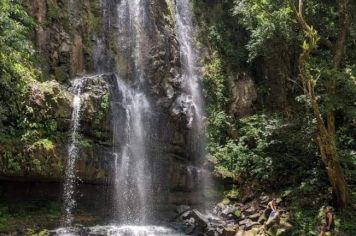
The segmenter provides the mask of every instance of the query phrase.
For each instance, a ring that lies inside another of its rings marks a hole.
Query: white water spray
[[[117,76],[117,88],[121,98],[120,107],[113,106],[114,145],[115,167],[115,209],[115,214],[120,222],[138,224],[146,222],[147,210],[147,196],[150,189],[150,174],[146,167],[146,146],[145,138],[146,136],[144,122],[144,116],[148,115],[150,111],[150,106],[144,94],[139,92],[129,87]],[[122,108],[124,111],[124,119],[120,119],[122,116]],[[117,146],[118,142],[122,145]]]
[[[104,232],[108,235],[123,236],[162,236],[166,235],[171,236],[182,236],[182,234],[167,228],[159,226],[137,226],[125,225],[120,227],[116,226],[105,226],[101,227],[101,226],[91,228],[90,231],[91,234],[96,234]]]
[[[65,172],[65,178],[63,194],[64,205],[63,207],[62,226],[71,226],[73,221],[73,210],[76,205],[76,201],[74,195],[75,194],[76,176],[75,166],[78,156],[78,152],[77,139],[78,131],[80,127],[80,122],[81,100],[81,93],[83,85],[84,78],[77,78],[72,82],[74,91],[74,96],[72,106],[73,108],[71,122],[72,132],[71,130],[70,144],[68,148],[67,155],[66,167]]]
[[[201,130],[203,127],[203,101],[201,92],[200,79],[201,76],[200,69],[197,62],[198,60],[198,56],[196,48],[194,41],[194,28],[192,22],[192,13],[191,4],[189,0],[180,0],[176,2],[176,15],[175,13],[176,27],[178,40],[180,44],[180,54],[182,67],[183,87],[185,93],[182,95],[184,100],[187,105],[187,109],[186,111],[189,121],[189,126],[196,125],[198,130]]]
[[[149,123],[150,107],[149,103],[143,90],[144,82],[142,45],[144,34],[144,29],[146,18],[146,14],[145,1],[139,0],[123,0],[117,5],[118,27],[118,39],[119,47],[123,52],[127,53],[127,61],[134,65],[129,71],[127,80],[131,80],[132,83],[124,83],[122,79],[116,76],[117,88],[117,92],[121,97],[121,108],[113,107],[114,146],[115,164],[115,214],[118,222],[128,224],[143,224],[147,221],[150,192],[150,188],[151,177],[148,168],[146,147],[147,143],[147,124]],[[124,109],[124,121],[118,118],[123,116],[120,110]],[[124,122],[124,127],[118,122]]]
[[[183,108],[188,120],[188,125],[190,128],[190,139],[192,154],[195,162],[193,166],[188,166],[187,171],[188,177],[195,183],[196,187],[203,197],[201,200],[204,206],[207,207],[208,199],[213,191],[214,187],[211,174],[202,164],[205,160],[205,148],[206,146],[204,120],[204,108],[201,83],[201,73],[198,61],[199,55],[194,38],[195,34],[195,30],[193,26],[193,14],[191,2],[190,0],[178,0],[174,2],[176,3],[175,16],[177,36],[180,46],[180,53],[182,68],[182,79],[184,92],[179,99],[179,103],[183,104]]]

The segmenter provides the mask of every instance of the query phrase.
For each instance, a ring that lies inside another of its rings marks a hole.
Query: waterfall
[[[115,212],[116,220],[121,223],[132,224],[140,224],[146,222],[147,210],[147,201],[150,184],[150,173],[146,169],[147,164],[146,155],[146,127],[144,121],[150,113],[150,106],[144,94],[128,86],[116,75],[117,87],[120,98],[120,102],[116,101],[112,104],[113,118],[114,149],[115,165],[115,187],[114,185]]]
[[[190,127],[189,142],[194,166],[187,166],[187,174],[192,182],[196,182],[195,186],[202,195],[202,199],[200,200],[206,208],[207,206],[207,198],[214,188],[214,186],[210,172],[204,168],[203,163],[205,159],[205,148],[206,144],[204,122],[204,106],[202,94],[201,80],[201,73],[198,61],[199,56],[197,48],[194,41],[195,31],[192,20],[193,16],[191,2],[190,0],[180,0],[175,2],[175,15],[177,38],[180,45],[180,57],[182,68],[182,73],[183,93],[179,99],[184,108],[185,113],[188,119],[188,127]]]
[[[192,13],[191,4],[189,0],[180,0],[176,2],[176,9],[175,16],[176,24],[177,36],[180,46],[180,54],[182,67],[182,71],[183,87],[185,94],[183,94],[185,102],[188,106],[186,111],[188,118],[189,123],[187,124],[191,127],[196,127],[198,132],[202,131],[203,125],[203,101],[201,91],[200,80],[201,74],[197,63],[198,57],[197,51],[193,41],[194,33],[194,28],[192,22]]]
[[[145,69],[148,48],[146,42],[149,38],[149,29],[148,0],[123,0],[119,1],[99,0],[103,12],[102,29],[96,37],[96,47],[94,51],[94,63],[95,71],[116,72],[110,79],[115,78],[110,83],[110,102],[111,110],[113,171],[113,217],[112,222],[115,226],[101,226],[92,228],[92,230],[102,230],[108,233],[107,235],[178,235],[166,228],[147,226],[152,216],[151,209],[152,170],[148,150],[148,135],[151,127],[156,127],[152,123],[152,117],[153,111],[156,107],[150,102],[151,98],[147,92],[149,86],[146,80]],[[177,99],[181,101],[183,109],[187,115],[190,134],[189,140],[194,158],[197,162],[191,166],[187,166],[187,176],[197,176],[204,179],[204,171],[199,165],[204,155],[205,140],[203,123],[204,117],[200,80],[201,75],[198,63],[198,55],[193,38],[194,32],[192,21],[192,13],[189,0],[178,0],[176,4],[176,12],[175,16],[177,37],[180,44],[180,53],[182,69],[182,95]],[[81,102],[80,97],[84,79],[76,79],[73,83],[75,96],[73,101],[72,130],[71,144],[69,149],[64,194],[64,207],[63,226],[71,226],[73,221],[72,210],[76,203],[74,198],[75,176],[75,163],[78,152],[76,136],[79,128]],[[108,47],[111,42],[117,53],[116,58],[106,54],[110,51]],[[109,41],[110,36],[115,36],[114,42]]]
[[[78,156],[77,137],[80,126],[81,97],[81,91],[83,86],[84,78],[78,78],[73,80],[72,84],[73,88],[74,96],[72,104],[73,109],[72,113],[71,122],[71,130],[70,143],[67,152],[67,158],[65,170],[65,174],[63,196],[64,203],[63,207],[62,224],[64,226],[72,226],[73,217],[72,212],[76,204],[76,201],[74,197],[76,180],[76,175],[75,166]]]
[[[128,71],[126,80],[132,81],[126,84],[119,76],[116,76],[117,88],[117,92],[120,97],[119,105],[112,104],[113,116],[114,152],[115,162],[115,177],[114,196],[115,202],[114,211],[116,217],[115,221],[126,224],[144,224],[147,219],[151,178],[147,164],[146,141],[150,110],[150,105],[146,96],[143,90],[145,86],[142,58],[142,40],[145,21],[146,10],[145,5],[141,0],[123,0],[117,5],[118,25],[118,42],[120,50],[126,53],[128,64],[133,63],[132,71]]]
[[[99,31],[95,37],[96,44],[93,51],[93,57],[94,71],[98,73],[101,73],[109,71],[111,66],[107,45],[109,44],[109,37],[108,32],[110,31],[111,21],[110,13],[111,1],[109,0],[100,0],[100,7],[102,11],[101,22]]]

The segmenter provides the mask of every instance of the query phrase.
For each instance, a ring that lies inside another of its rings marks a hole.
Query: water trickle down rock
[[[81,99],[81,93],[83,86],[84,78],[78,78],[73,81],[73,90],[74,96],[72,105],[73,107],[71,122],[72,132],[71,130],[70,143],[68,149],[67,159],[66,163],[64,183],[63,197],[64,203],[63,207],[62,226],[71,226],[73,221],[73,210],[76,204],[75,195],[76,173],[75,166],[78,156],[78,150],[77,137],[80,126]]]

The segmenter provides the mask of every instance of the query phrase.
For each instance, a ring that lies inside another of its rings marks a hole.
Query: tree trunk
[[[318,42],[323,40],[322,39],[305,20],[303,14],[303,0],[299,0],[299,8],[295,10],[298,21],[306,33],[309,42],[309,46],[303,49],[299,62],[299,67],[300,75],[303,85],[305,95],[308,97],[311,103],[311,109],[317,122],[319,134],[316,141],[320,151],[321,158],[325,166],[326,170],[333,192],[337,205],[340,209],[344,209],[346,207],[348,199],[348,190],[342,167],[341,167],[337,151],[335,125],[335,118],[334,109],[331,109],[328,113],[325,122],[322,116],[314,91],[314,84],[312,75],[308,71],[305,66],[306,62],[310,56],[310,52],[318,46]],[[347,9],[347,0],[338,0],[340,19],[339,18],[340,30],[337,40],[334,45],[326,39],[324,41],[328,45],[332,45],[333,53],[333,67],[337,70],[340,68],[344,53],[344,47],[349,26],[349,15]],[[335,96],[336,92],[336,80],[333,78],[328,87],[328,94],[331,96]]]
[[[319,135],[318,139],[318,145],[320,149],[321,158],[326,168],[327,175],[332,187],[333,192],[337,205],[341,209],[345,209],[348,199],[348,193],[347,184],[343,172],[343,170],[339,162],[337,153],[336,144],[333,138],[328,134],[325,136]]]

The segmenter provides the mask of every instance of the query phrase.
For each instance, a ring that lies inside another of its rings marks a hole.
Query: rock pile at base
[[[266,207],[271,198],[267,196],[261,196],[260,198],[245,202],[230,202],[228,201],[217,204],[211,212],[201,212],[188,206],[178,206],[177,211],[178,215],[172,224],[172,227],[179,229],[188,235],[225,236],[239,236],[280,235],[290,235],[293,227],[290,223],[290,213],[283,207],[280,198],[276,201],[280,203],[278,209],[280,216],[270,227],[264,228],[264,225],[269,217],[266,214]]]

